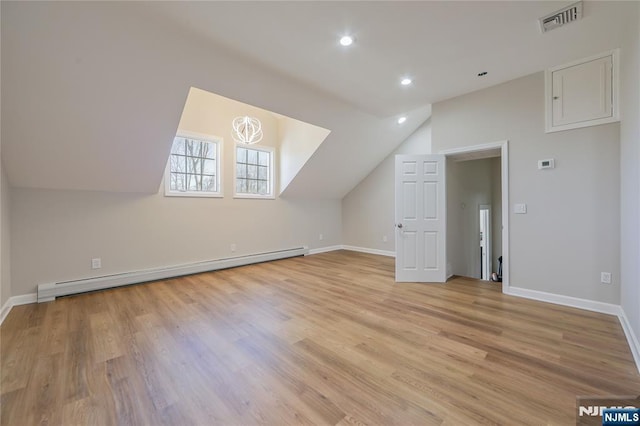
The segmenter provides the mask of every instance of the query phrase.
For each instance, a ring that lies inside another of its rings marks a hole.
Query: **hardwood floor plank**
[[[578,395],[640,394],[640,379],[617,317],[503,295],[498,284],[454,276],[447,284],[394,283],[394,259],[361,253],[338,251],[311,256],[282,260],[58,299],[54,302],[14,307],[0,328],[0,425],[238,425],[269,424],[372,425],[575,424],[575,402]]]
[[[12,335],[9,333],[2,333],[0,349],[1,364],[0,375],[0,383],[2,394],[19,389],[24,389],[27,385],[30,373],[36,360],[37,353],[36,349],[41,330],[37,327],[32,327],[24,329],[20,328]]]

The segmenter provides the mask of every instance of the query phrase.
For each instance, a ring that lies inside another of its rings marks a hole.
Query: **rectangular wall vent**
[[[583,14],[583,6],[582,1],[580,1],[539,19],[541,32],[547,32],[582,18]]]

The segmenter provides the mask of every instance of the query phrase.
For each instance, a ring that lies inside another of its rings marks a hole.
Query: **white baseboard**
[[[621,306],[613,304],[595,301],[533,290],[515,287],[507,287],[505,294],[566,306],[573,307],[590,311],[617,316],[620,322],[624,332],[638,371],[640,373],[640,344],[638,339],[630,325],[625,313]]]
[[[319,248],[314,249],[310,249],[308,255],[312,255],[333,251],[344,249],[342,245],[333,245],[335,246],[330,246]]]
[[[510,286],[507,289],[506,294],[525,298],[567,306],[602,313],[618,316],[621,309],[619,305],[594,301],[586,299],[577,298],[569,296],[561,295],[539,291],[516,287]]]
[[[631,326],[625,313],[624,309],[620,308],[619,318],[631,350],[634,359],[639,372],[640,374],[640,343]]]
[[[137,271],[65,282],[39,284],[37,288],[37,302],[51,301],[60,296],[75,294],[134,284],[211,271],[247,265],[257,263],[305,255],[309,250],[305,247],[299,247],[290,249],[207,261],[148,270]]]
[[[347,245],[343,245],[341,249],[347,250],[365,253],[385,256],[390,257],[395,257],[395,253],[394,251],[390,251],[375,249],[366,248]]]
[[[602,313],[618,316],[626,337],[635,362],[640,373],[640,343],[632,328],[622,307],[618,305],[533,290],[510,286],[505,288],[505,294],[535,300]],[[326,247],[309,250],[305,247],[300,254],[316,254],[339,250],[347,250],[391,257],[395,257],[396,252],[345,245],[335,245]],[[4,320],[13,306],[37,302],[39,296],[35,293],[11,297],[7,300],[0,311],[0,325]],[[263,261],[259,254],[238,259],[227,259],[220,265],[229,267],[239,262],[247,264],[257,261]],[[210,267],[209,261],[201,264],[188,266],[189,270],[197,270]],[[143,271],[137,274],[158,274],[158,271]],[[156,279],[148,275],[145,280]],[[186,267],[182,266],[181,272],[185,272]],[[163,273],[174,268],[165,268]],[[136,279],[141,278],[137,275]]]
[[[37,294],[35,293],[28,294],[10,297],[5,303],[2,307],[0,314],[0,326],[14,306],[22,305],[31,303],[35,303],[37,300]]]
[[[361,247],[346,245],[335,245],[322,248],[314,249],[310,250],[308,254],[310,255],[322,253],[339,250],[345,250],[385,256],[390,257],[395,257],[395,251],[390,251],[375,249]]]

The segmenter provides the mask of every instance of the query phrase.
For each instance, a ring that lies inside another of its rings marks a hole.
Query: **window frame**
[[[223,181],[222,177],[223,169],[222,153],[223,149],[223,138],[211,135],[201,134],[193,132],[179,131],[174,138],[181,138],[197,140],[203,142],[213,143],[215,147],[216,159],[216,180],[218,191],[214,192],[204,191],[180,191],[171,189],[171,151],[166,165],[164,178],[165,184],[165,191],[164,195],[168,197],[184,197],[207,198],[223,198]],[[173,148],[173,141],[171,148]]]
[[[241,199],[275,199],[275,188],[276,184],[275,179],[275,147],[250,145],[240,143],[236,143],[234,147],[233,168],[233,186],[234,198]],[[238,148],[260,151],[264,152],[268,152],[270,156],[268,177],[269,193],[264,195],[247,193],[238,193],[236,188],[238,176],[237,175],[237,154]]]

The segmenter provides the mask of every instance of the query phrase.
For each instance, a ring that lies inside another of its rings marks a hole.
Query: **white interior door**
[[[397,155],[395,162],[395,207],[396,229],[396,282],[446,282],[446,199],[445,188],[446,164],[444,155]]]

